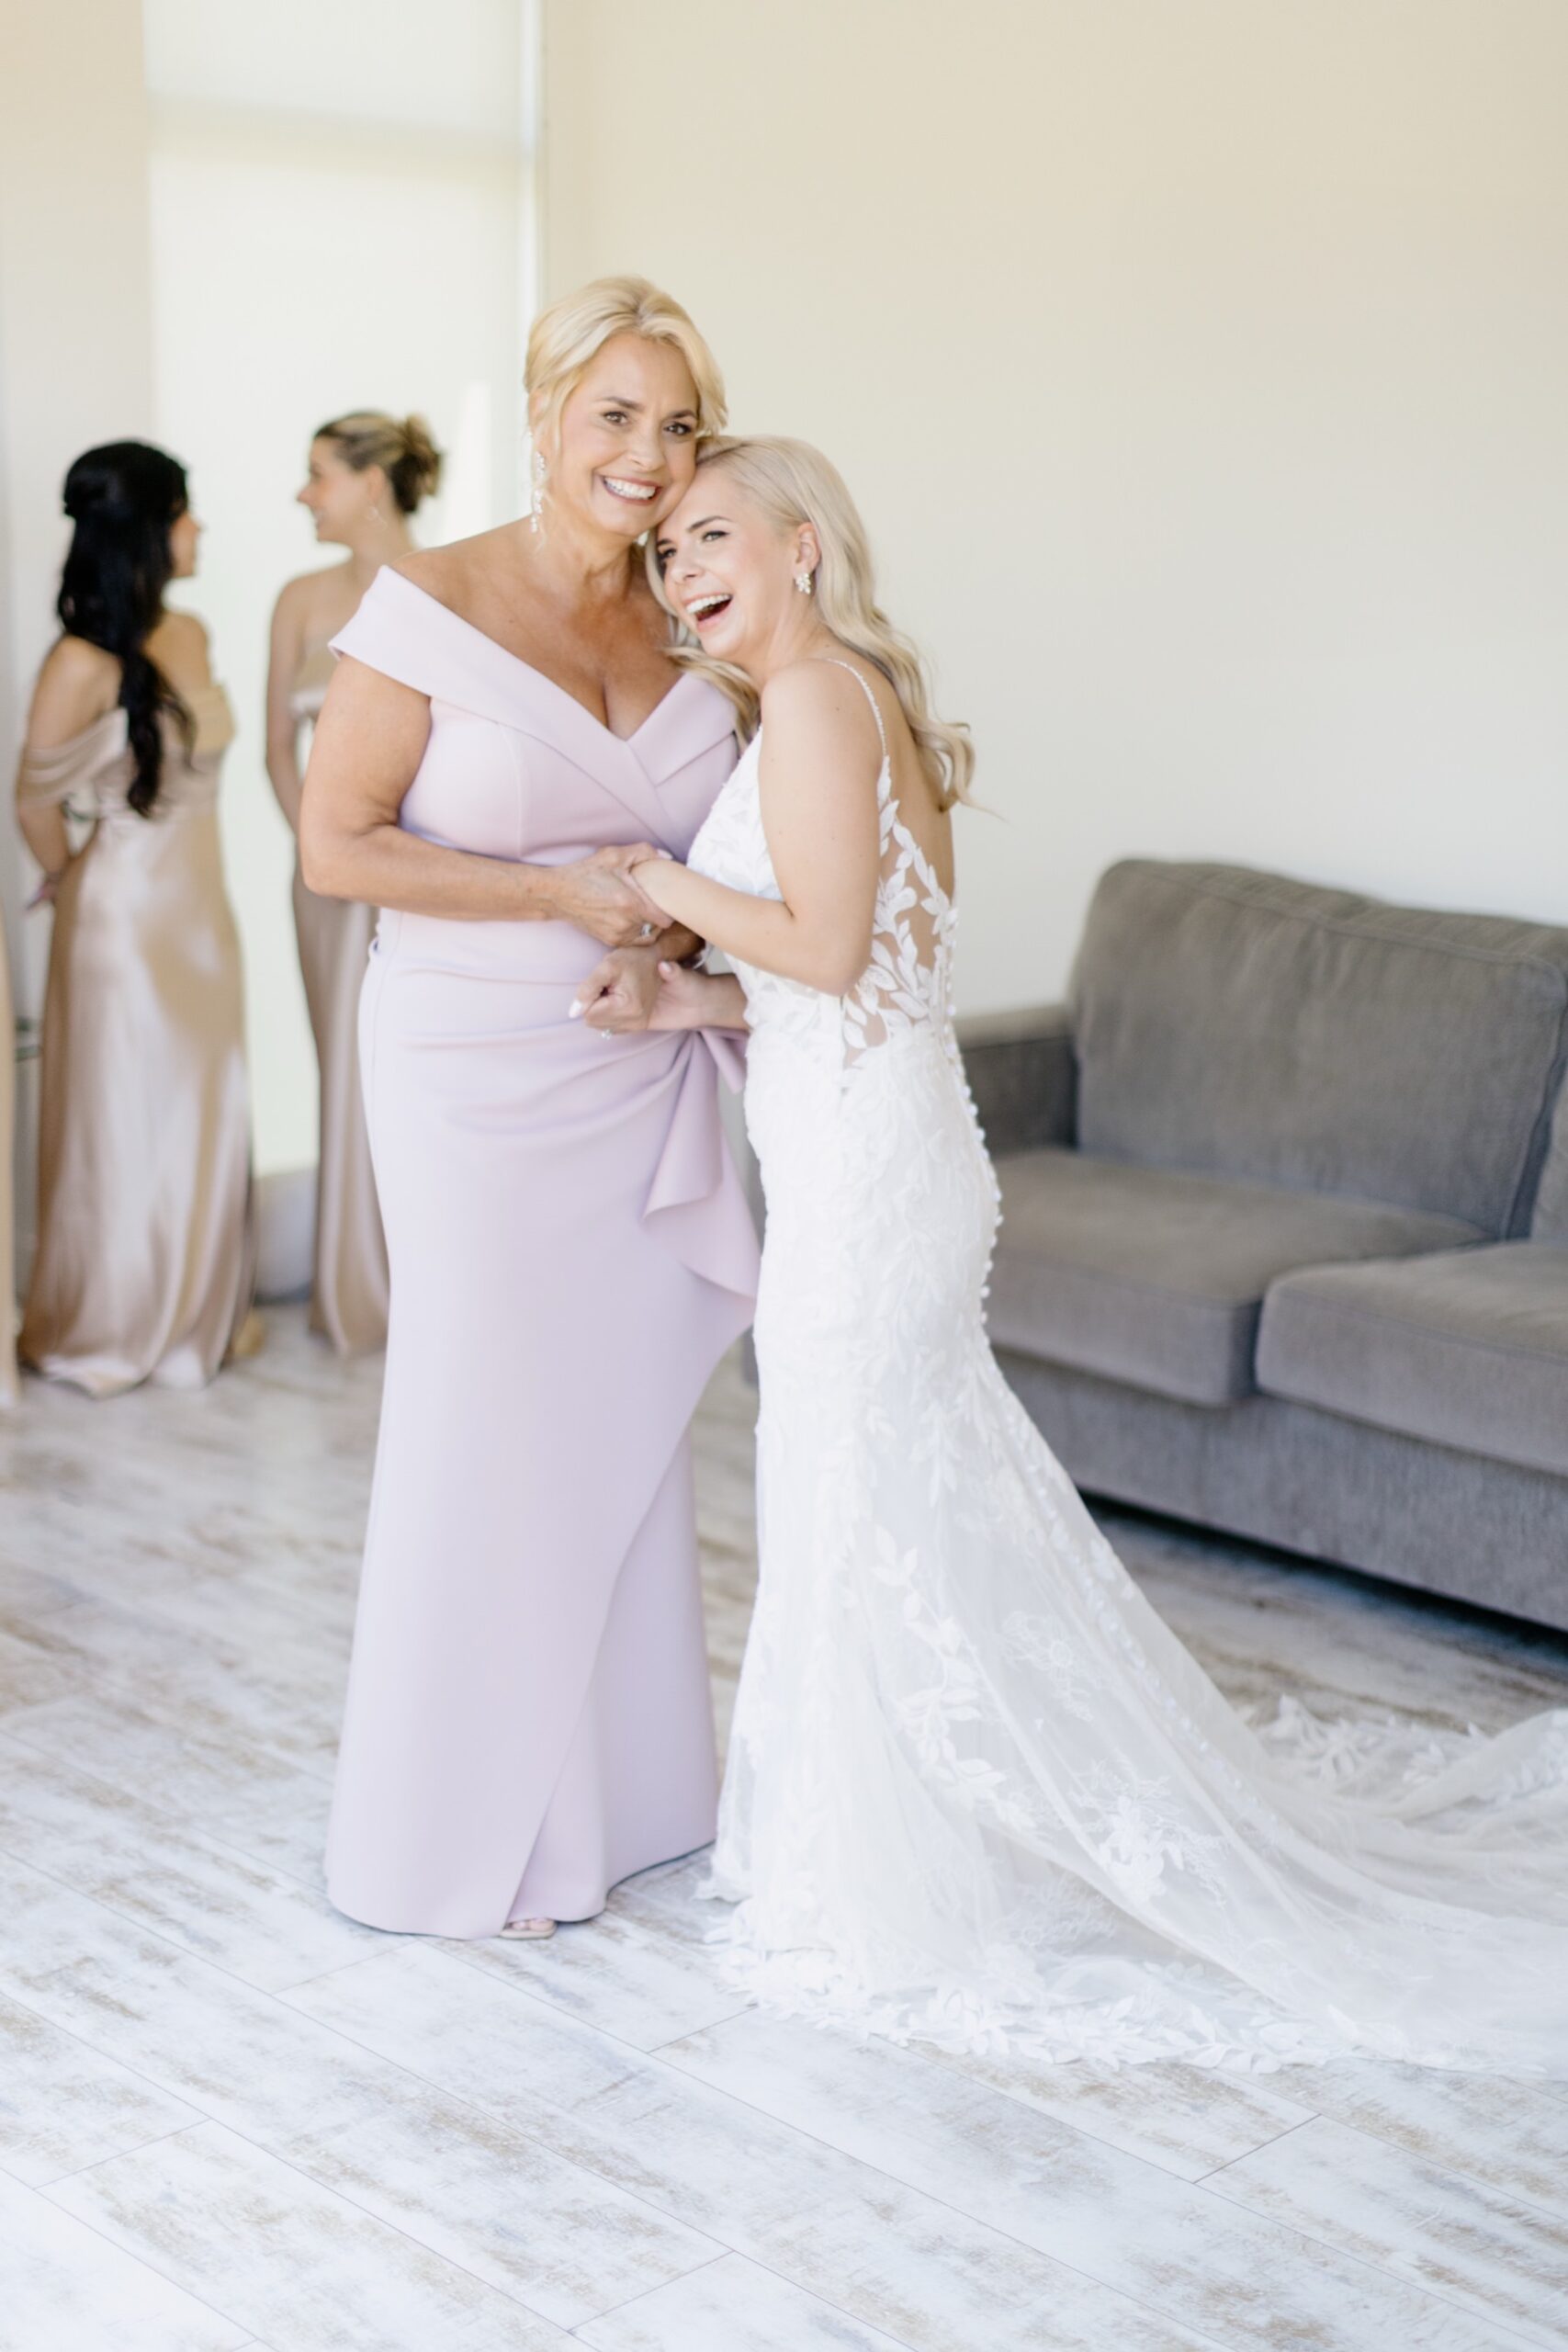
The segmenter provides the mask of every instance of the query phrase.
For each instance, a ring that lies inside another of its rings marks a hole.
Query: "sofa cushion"
[[[1568,1246],[1568,1083],[1564,1084],[1556,1104],[1547,1158],[1541,1174],[1530,1226],[1530,1237],[1535,1240]]]
[[[1408,1261],[1315,1267],[1284,1277],[1269,1291],[1257,1356],[1258,1385],[1269,1393],[1438,1444],[1568,1476],[1568,1250],[1528,1240]]]
[[[1495,1238],[1526,1231],[1568,1041],[1568,930],[1495,917],[1420,911],[1241,868],[1132,860],[1104,876],[1089,912],[1073,982],[1074,1039],[1079,1071],[1077,1141],[1105,1157],[1448,1213]]]
[[[989,1329],[998,1345],[1197,1403],[1224,1405],[1252,1392],[1255,1338],[1263,1297],[1276,1277],[1302,1265],[1452,1248],[1483,1238],[1453,1219],[1398,1209],[1124,1165],[1057,1148],[998,1159],[1004,1220],[991,1286]]]

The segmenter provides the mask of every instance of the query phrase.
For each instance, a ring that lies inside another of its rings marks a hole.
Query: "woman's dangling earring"
[[[814,593],[814,576],[809,571],[802,570],[794,575],[794,584],[796,591],[808,596]]]
[[[544,492],[547,479],[547,468],[543,454],[536,449],[532,460],[532,492],[530,507],[530,527],[536,534],[541,527]]]

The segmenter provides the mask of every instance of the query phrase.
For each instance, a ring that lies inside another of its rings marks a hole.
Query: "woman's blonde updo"
[[[424,418],[412,413],[400,421],[383,412],[367,411],[347,413],[321,425],[313,438],[329,441],[344,462],[357,472],[375,465],[381,467],[400,513],[408,516],[415,513],[423,500],[439,488],[443,458]]]
[[[840,643],[878,668],[895,692],[923,765],[943,809],[967,798],[975,763],[967,726],[942,719],[932,708],[925,663],[915,645],[888,620],[876,603],[874,566],[866,531],[842,478],[829,460],[812,446],[795,439],[758,436],[711,440],[699,453],[699,471],[720,470],[783,533],[809,523],[822,552],[812,583],[818,616]],[[736,705],[743,741],[755,731],[758,715],[758,691],[744,673],[706,654],[663,593],[654,545],[649,541],[649,576],[679,628],[676,661],[710,677]]]
[[[629,334],[673,346],[683,357],[696,391],[699,440],[722,432],[728,414],[723,379],[710,348],[685,311],[673,299],[643,277],[627,275],[597,279],[547,305],[534,320],[527,342],[524,379],[533,446],[547,463],[562,409],[603,346],[615,336]]]

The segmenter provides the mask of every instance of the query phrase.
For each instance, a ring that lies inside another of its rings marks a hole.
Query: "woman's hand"
[[[645,943],[667,927],[668,918],[631,878],[631,867],[655,860],[660,854],[646,842],[632,845],[605,847],[571,865],[553,869],[550,889],[553,912],[613,949],[624,949]]]
[[[749,1025],[744,993],[739,981],[733,974],[710,974],[667,960],[659,962],[660,990],[648,1024],[651,1031],[709,1029],[746,1030]]]
[[[610,1035],[637,1034],[649,1028],[660,989],[660,950],[656,946],[623,948],[610,952],[581,985],[570,1009],[572,1017],[582,1017],[585,1026]]]

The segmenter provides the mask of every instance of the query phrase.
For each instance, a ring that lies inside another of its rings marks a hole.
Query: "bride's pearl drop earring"
[[[532,492],[530,507],[530,526],[536,533],[540,529],[547,473],[546,462],[541,452],[535,450],[532,461]]]
[[[804,570],[794,574],[794,584],[796,591],[808,596],[814,593],[814,575],[808,571]]]

